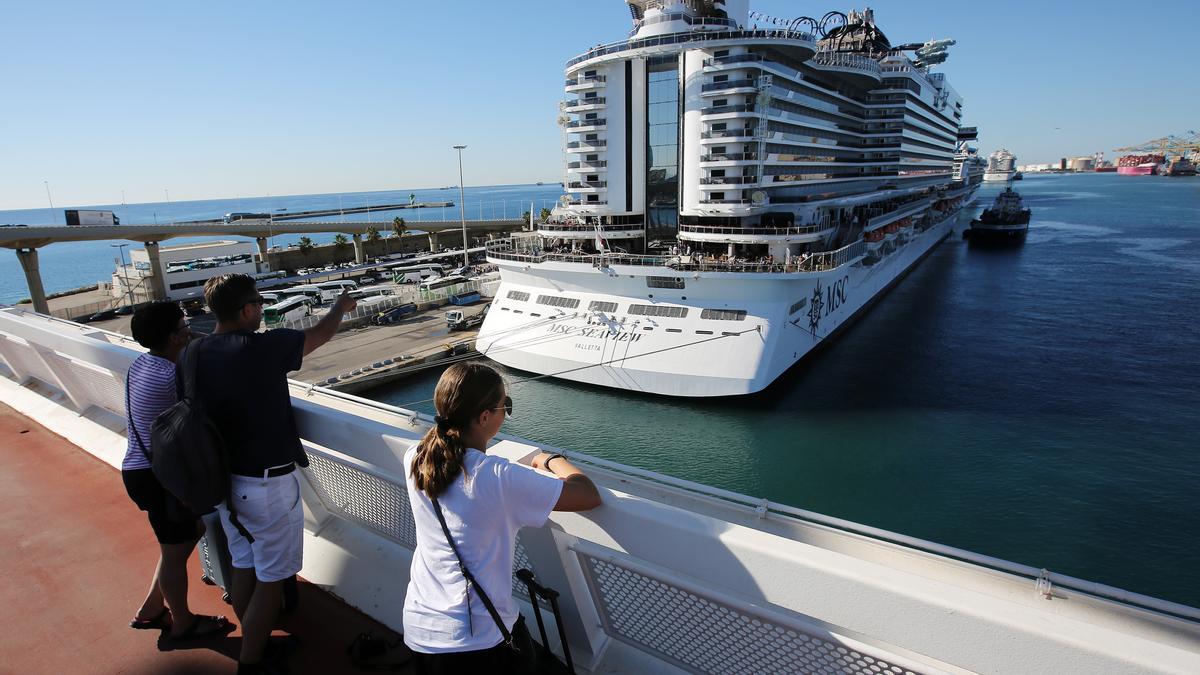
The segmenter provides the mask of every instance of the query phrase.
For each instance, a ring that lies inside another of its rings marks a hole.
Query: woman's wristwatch
[[[549,465],[551,461],[557,458],[561,458],[566,459],[565,456],[560,453],[555,453],[546,458],[546,459],[543,463],[544,468],[552,473],[554,473]]]

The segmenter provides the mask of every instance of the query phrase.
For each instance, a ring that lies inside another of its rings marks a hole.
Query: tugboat
[[[996,199],[991,208],[985,209],[979,218],[971,221],[970,228],[964,232],[964,238],[968,238],[975,243],[1022,243],[1026,237],[1031,211],[1024,207],[1021,196],[1009,186]]]

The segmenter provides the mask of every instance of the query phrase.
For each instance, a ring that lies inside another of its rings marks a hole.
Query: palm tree
[[[368,241],[373,242],[378,241],[381,237],[379,231],[377,227],[372,225],[367,228],[366,234]]]
[[[306,236],[302,236],[298,242],[298,248],[302,255],[306,255],[315,248],[312,240]]]
[[[546,208],[542,208],[539,214],[540,221],[544,223],[547,222],[549,217],[550,217],[551,213],[550,209]]]
[[[392,229],[394,237],[404,237],[407,233],[406,225],[404,219],[396,216],[392,222]]]
[[[333,242],[335,249],[342,250],[348,243],[348,238],[343,234],[339,233],[334,236]]]

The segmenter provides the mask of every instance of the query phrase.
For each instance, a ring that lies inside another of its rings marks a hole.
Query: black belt
[[[236,475],[253,478],[262,478],[283,476],[292,473],[295,469],[295,462],[286,463],[288,464],[269,468],[260,473],[252,475],[246,474],[236,474]]]

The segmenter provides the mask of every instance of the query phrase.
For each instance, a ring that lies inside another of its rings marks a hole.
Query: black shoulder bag
[[[468,616],[470,612],[469,603],[470,592],[473,588],[479,597],[503,636],[503,643],[510,656],[509,664],[513,672],[538,673],[574,673],[562,628],[561,620],[557,615],[557,603],[555,608],[560,634],[564,636],[563,645],[568,661],[566,666],[545,646],[535,644],[527,629],[523,615],[519,615],[511,633],[506,627],[490,599],[466,566],[450,532],[438,500],[431,497],[431,501],[446,539],[456,557],[460,571],[467,582]],[[540,608],[535,597],[531,595],[535,609],[538,613],[539,628],[542,627]],[[543,628],[542,637],[545,643],[546,637]],[[527,574],[532,578],[532,573]]]

